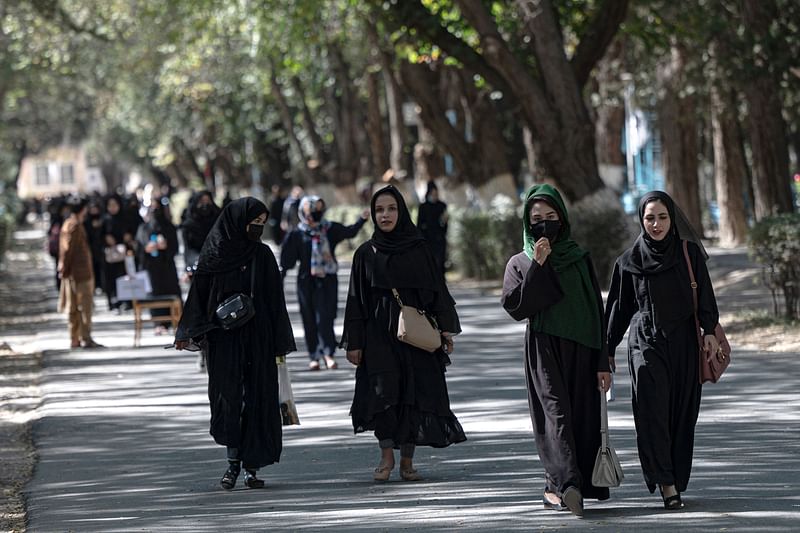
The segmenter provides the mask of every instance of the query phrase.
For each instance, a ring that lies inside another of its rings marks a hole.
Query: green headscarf
[[[532,317],[530,323],[532,330],[572,340],[593,349],[600,349],[602,345],[602,322],[600,314],[600,307],[585,258],[588,254],[570,236],[570,226],[567,210],[560,193],[549,184],[538,184],[532,186],[525,195],[523,218],[523,248],[527,256],[533,260],[533,253],[535,241],[531,233],[530,210],[533,202],[539,200],[544,201],[558,212],[562,227],[555,241],[551,243],[551,252],[545,264],[549,262],[557,274],[564,296],[559,302]]]

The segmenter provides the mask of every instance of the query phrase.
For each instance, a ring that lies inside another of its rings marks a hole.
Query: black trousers
[[[334,322],[337,314],[338,280],[336,274],[330,274],[323,277],[309,277],[298,279],[297,290],[299,305],[305,333],[305,338],[310,360],[317,360],[326,355],[334,356],[337,344],[334,332]]]

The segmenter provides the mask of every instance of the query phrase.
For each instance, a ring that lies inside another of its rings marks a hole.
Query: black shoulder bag
[[[223,329],[228,330],[237,329],[252,319],[255,314],[255,307],[253,299],[253,295],[255,278],[255,255],[251,264],[251,278],[250,295],[239,293],[232,295],[219,304],[215,312],[217,319]]]

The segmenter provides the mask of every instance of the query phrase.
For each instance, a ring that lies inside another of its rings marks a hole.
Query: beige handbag
[[[400,312],[398,322],[397,338],[401,341],[426,351],[433,352],[442,346],[442,338],[434,317],[428,314],[424,311],[411,306],[404,305],[401,300],[399,294],[396,289],[392,289],[393,295],[400,307]]]
[[[624,478],[624,475],[618,458],[608,439],[607,399],[604,391],[599,391],[601,398],[601,444],[597,454],[596,459],[592,473],[592,485],[599,487],[618,487]]]

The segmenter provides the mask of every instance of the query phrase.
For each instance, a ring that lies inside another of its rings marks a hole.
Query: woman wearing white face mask
[[[297,290],[299,305],[305,333],[305,340],[309,355],[309,370],[319,370],[323,358],[328,369],[334,369],[338,366],[334,357],[337,343],[334,332],[334,323],[337,313],[338,297],[338,266],[335,255],[335,248],[340,241],[355,237],[370,214],[366,210],[355,224],[347,226],[324,219],[326,205],[319,196],[306,196],[300,202],[298,213],[300,222],[297,227],[287,234],[281,246],[280,264],[283,276],[299,262],[297,278]]]
[[[295,350],[294,337],[285,304],[282,282],[275,259],[270,249],[260,241],[268,213],[263,203],[253,197],[231,201],[222,211],[203,245],[175,339],[175,348],[197,350],[200,343],[207,345],[208,391],[211,411],[210,432],[216,443],[227,447],[228,467],[219,484],[226,490],[232,490],[243,467],[245,471],[244,484],[249,488],[263,488],[264,482],[255,476],[259,468],[278,462],[282,448],[282,419],[280,410],[276,358]],[[254,316],[234,329],[224,329],[216,309],[225,299],[237,295],[251,295]]]

